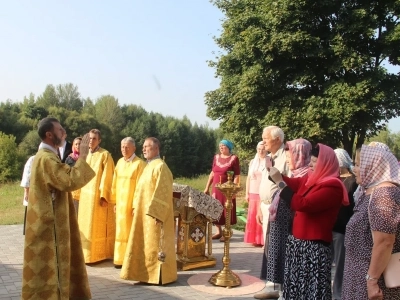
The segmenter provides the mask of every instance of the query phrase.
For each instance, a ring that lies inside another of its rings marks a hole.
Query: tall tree
[[[243,148],[251,147],[259,140],[262,127],[268,125],[278,125],[283,128],[288,138],[304,137],[314,142],[321,141],[333,146],[341,144],[351,153],[355,139],[360,146],[365,139],[379,131],[389,119],[400,114],[400,74],[389,74],[383,64],[386,60],[394,65],[399,65],[400,30],[399,26],[400,2],[396,0],[378,0],[374,1],[356,0],[347,1],[341,0],[314,1],[310,0],[212,0],[214,4],[225,14],[221,36],[214,39],[222,51],[216,59],[208,64],[216,70],[216,76],[221,79],[220,88],[206,93],[207,115],[213,119],[219,119],[223,130],[231,133],[233,138]]]
[[[56,90],[58,100],[61,106],[69,110],[81,111],[83,104],[77,85],[75,85],[71,83],[66,83],[68,84],[61,84],[57,85]]]
[[[36,104],[47,109],[52,106],[59,106],[60,104],[57,93],[55,88],[53,84],[48,84],[45,89],[45,90],[41,96],[37,97]]]

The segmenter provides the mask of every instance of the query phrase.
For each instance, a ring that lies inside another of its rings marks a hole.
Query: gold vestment
[[[132,206],[135,188],[146,164],[143,160],[136,156],[130,161],[125,161],[124,157],[118,161],[114,171],[112,190],[111,203],[116,205],[116,231],[114,253],[114,265],[122,265],[131,228],[133,216],[132,215]]]
[[[78,224],[71,191],[81,188],[95,176],[94,172],[86,162],[79,159],[73,168],[62,163],[55,153],[48,149],[40,149],[36,155],[32,166],[26,224],[24,251],[22,293],[22,299],[90,299],[91,297],[86,269],[83,256]]]
[[[106,259],[113,258],[115,235],[115,215],[113,209],[113,205],[109,204],[105,207],[100,206],[100,198],[102,197],[110,202],[111,197],[112,180],[114,169],[114,163],[110,153],[106,149],[99,148],[96,152],[88,154],[86,161],[95,172],[96,176],[86,185],[81,189],[79,197],[79,204],[78,219],[85,262],[90,263],[101,261]]]
[[[125,255],[121,271],[121,278],[131,280],[156,284],[164,284],[176,281],[177,277],[177,267],[175,251],[175,226],[173,208],[173,177],[171,172],[163,160],[159,158],[150,162],[144,169],[135,191],[133,205],[134,213],[131,230]],[[163,242],[161,247],[166,256],[164,262],[158,261],[158,256],[160,241],[161,227],[163,228],[164,236],[161,240]],[[155,223],[155,218],[161,221],[163,225]]]

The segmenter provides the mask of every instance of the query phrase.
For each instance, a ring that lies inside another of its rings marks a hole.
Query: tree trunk
[[[366,130],[365,129],[361,130],[357,135],[357,138],[356,149],[362,148],[361,147],[364,143],[366,136]]]

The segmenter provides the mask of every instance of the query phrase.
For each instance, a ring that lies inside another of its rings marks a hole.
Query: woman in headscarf
[[[258,143],[256,148],[257,152],[254,158],[250,161],[248,174],[246,182],[246,199],[248,203],[248,208],[247,221],[245,230],[244,241],[246,243],[251,243],[255,246],[260,246],[264,245],[263,229],[261,225],[257,223],[256,216],[258,209],[259,211],[260,203],[259,188],[261,180],[262,175],[262,171],[265,167],[266,162],[265,159],[267,152],[265,149],[263,141]]]
[[[284,281],[285,253],[287,239],[290,233],[290,229],[292,222],[293,214],[289,206],[280,199],[280,190],[278,190],[269,209],[270,215],[269,219],[270,221],[270,238],[266,257],[268,258],[261,267],[266,269],[266,280],[277,284],[282,285]],[[305,139],[300,138],[292,141],[288,141],[285,146],[286,161],[291,173],[291,177],[296,178],[305,176],[308,173],[310,160],[310,153],[312,146],[310,142]]]
[[[73,166],[74,166],[79,157],[79,152],[80,146],[82,139],[82,137],[76,137],[73,142],[72,147],[72,153],[66,158],[65,163],[72,167]],[[73,200],[75,209],[77,214],[78,214],[79,204],[79,200],[80,190],[77,190],[72,192]]]
[[[400,288],[387,288],[382,274],[387,265],[392,253],[400,252],[400,191],[399,166],[395,157],[388,148],[374,144],[369,146],[363,145],[361,149],[356,151],[355,166],[354,171],[356,180],[360,187],[360,191],[357,196],[353,215],[347,225],[345,240],[345,261],[342,296],[343,300],[385,299],[400,300]]]
[[[234,145],[231,141],[224,139],[219,142],[219,152],[221,153],[215,155],[213,160],[212,169],[204,191],[204,193],[209,194],[209,189],[212,183],[212,197],[217,198],[224,207],[224,211],[222,215],[219,220],[213,223],[216,225],[217,231],[212,238],[214,239],[218,239],[222,242],[224,241],[224,237],[222,236],[222,232],[221,225],[225,225],[225,204],[226,200],[224,195],[215,187],[215,184],[220,183],[225,183],[227,180],[227,171],[234,171],[234,183],[239,183],[240,171],[239,160],[237,156],[232,153]],[[233,205],[231,212],[231,225],[236,224],[236,199],[232,199]]]
[[[331,299],[331,254],[332,230],[341,205],[349,205],[347,191],[339,177],[339,164],[333,149],[323,144],[318,144],[311,152],[311,159],[307,176],[294,178],[283,177],[275,167],[271,168],[269,173],[271,178],[281,190],[280,197],[294,212],[292,231],[287,240],[284,276],[283,298],[300,300],[319,299]]]
[[[333,288],[332,286],[334,300],[340,300],[341,298],[343,277],[345,254],[344,242],[346,226],[352,215],[353,214],[354,202],[353,194],[357,188],[356,178],[352,171],[354,166],[352,160],[346,150],[338,148],[334,150],[339,162],[340,172],[340,177],[347,191],[350,205],[341,207],[335,224],[333,228],[333,261],[335,264],[334,273]]]

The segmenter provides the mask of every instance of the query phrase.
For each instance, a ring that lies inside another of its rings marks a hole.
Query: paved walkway
[[[194,300],[201,299],[254,299],[253,294],[240,296],[219,296],[201,292],[190,287],[187,282],[188,278],[195,274],[204,273],[214,273],[222,268],[223,243],[214,240],[213,245],[213,253],[217,259],[217,263],[216,267],[196,270],[178,272],[178,279],[175,283],[164,286],[158,286],[139,284],[135,282],[126,281],[119,278],[119,271],[113,267],[112,261],[103,262],[87,268],[92,295],[92,298],[97,300],[114,299],[190,299]],[[22,225],[0,225],[0,300],[13,300],[20,299],[23,251],[23,245],[24,239],[22,233]],[[262,254],[262,249],[243,243],[243,232],[235,231],[231,243],[230,251],[231,265],[231,269],[237,273],[244,273],[258,278],[260,273]]]

